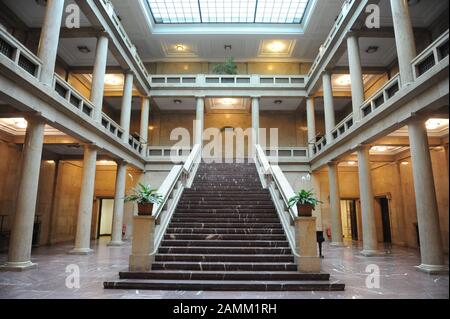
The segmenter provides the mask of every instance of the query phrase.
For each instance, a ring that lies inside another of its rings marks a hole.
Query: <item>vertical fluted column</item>
[[[323,81],[323,89],[324,107],[325,125],[326,137],[329,145],[333,140],[332,136],[332,132],[335,127],[335,118],[334,107],[333,92],[331,79],[331,75],[329,72],[325,72],[322,79]]]
[[[431,273],[449,270],[445,265],[443,249],[435,187],[427,133],[424,119],[414,118],[408,124],[413,174],[417,216],[420,241],[421,265],[417,267],[422,271]]]
[[[358,38],[354,33],[350,33],[347,39],[347,43],[349,64],[350,75],[351,81],[352,103],[353,117],[354,122],[357,122],[361,120],[360,108],[364,102],[364,85],[362,69],[359,44]]]
[[[94,191],[96,168],[97,151],[94,145],[85,145],[84,150],[83,175],[82,180],[80,198],[78,212],[77,233],[76,231],[75,245],[74,249],[70,251],[70,253],[84,255],[94,251],[90,249],[91,229],[92,215],[94,195]]]
[[[95,107],[94,114],[95,119],[100,122],[101,121],[103,100],[104,92],[104,83],[106,71],[108,52],[108,47],[109,39],[104,35],[99,35],[97,42],[96,53],[92,78],[92,85],[91,90],[90,99],[94,106]]]
[[[12,226],[9,246],[8,261],[2,268],[4,270],[24,270],[36,266],[31,261],[31,253],[35,213],[38,190],[42,151],[44,139],[44,135],[45,123],[39,118],[27,118],[28,123],[25,140],[23,147],[20,181],[17,191],[17,201],[16,210]]]
[[[149,124],[150,104],[150,98],[148,97],[142,97],[141,111],[140,132],[141,141],[142,143],[147,145],[149,144],[148,137]]]
[[[124,132],[123,135],[123,141],[128,142],[130,131],[131,109],[132,105],[133,85],[134,78],[133,74],[130,72],[124,75],[123,98],[122,96],[121,111],[120,124]]]
[[[313,155],[313,151],[314,145],[316,141],[316,135],[315,114],[315,102],[314,97],[308,97],[306,101],[307,124],[308,143],[310,155],[311,156]]]
[[[252,144],[253,150],[255,146],[259,144],[259,124],[260,108],[259,101],[259,97],[253,97],[252,100]]]
[[[123,245],[122,237],[122,233],[124,212],[124,199],[125,195],[126,179],[127,163],[123,161],[117,161],[117,170],[115,188],[115,192],[113,214],[113,222],[111,240],[108,246],[119,246]]]
[[[64,0],[47,0],[45,17],[41,32],[41,34],[37,56],[43,61],[40,77],[41,82],[47,85],[51,85],[53,81],[56,60],[58,48],[60,31],[64,8]]]
[[[397,52],[401,81],[402,85],[405,85],[414,81],[413,68],[412,70],[411,61],[415,58],[417,53],[411,18],[409,10],[408,0],[391,0],[391,6]]]
[[[332,236],[332,245],[337,246],[343,246],[343,240],[342,221],[341,217],[340,196],[339,184],[338,171],[338,166],[337,162],[329,162],[328,165],[329,187],[330,203],[331,228]]]
[[[196,127],[195,140],[195,144],[198,144],[203,145],[203,141],[204,121],[204,113],[205,101],[204,97],[197,97],[196,114]]]
[[[363,250],[361,253],[366,256],[372,256],[377,254],[378,243],[374,207],[374,198],[372,180],[371,176],[370,157],[369,150],[370,152],[370,145],[362,145],[357,149],[358,158],[359,180],[360,196],[362,215],[363,246]]]

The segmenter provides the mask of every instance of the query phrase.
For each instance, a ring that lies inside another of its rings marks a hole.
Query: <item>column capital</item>
[[[372,148],[372,144],[359,144],[354,147],[354,148],[356,151],[359,150],[370,150]]]
[[[262,97],[257,95],[253,95],[249,97],[253,100],[260,100],[261,98]]]
[[[358,33],[354,30],[349,30],[346,34],[346,39],[351,38],[349,37],[354,37],[359,38],[359,37]]]
[[[128,161],[127,161],[124,159],[118,158],[120,159],[114,159],[114,160],[118,166],[121,165],[125,166],[129,164]]]
[[[414,123],[420,122],[418,123],[422,122],[425,123],[428,118],[427,116],[420,114],[419,114],[416,112],[412,112],[409,120],[406,121],[409,122],[416,122]]]
[[[202,95],[195,95],[195,97],[197,100],[201,99],[205,99],[206,97],[204,94]]]
[[[335,166],[337,167],[340,162],[337,160],[332,160],[328,162],[327,161],[327,166]]]
[[[107,38],[108,40],[110,39],[109,35],[106,31],[106,30],[102,28],[102,29],[99,30],[97,34],[97,39],[103,38]]]

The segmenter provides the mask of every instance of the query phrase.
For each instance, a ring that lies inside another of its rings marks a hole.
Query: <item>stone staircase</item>
[[[185,290],[246,291],[318,291],[343,290],[345,285],[338,283],[331,283],[329,274],[321,273],[314,274],[298,272],[292,253],[268,191],[263,189],[254,164],[201,164],[192,188],[185,190],[155,258],[151,272],[120,272],[120,280],[104,283],[104,288],[119,289]]]

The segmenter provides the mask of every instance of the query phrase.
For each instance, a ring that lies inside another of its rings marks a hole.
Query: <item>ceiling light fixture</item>
[[[402,164],[401,165],[405,166],[410,164],[409,163],[408,161],[404,161],[400,163]]]
[[[342,75],[337,78],[336,83],[341,86],[347,86],[351,84],[351,79],[350,75],[346,74],[344,75]]]
[[[14,124],[17,128],[22,129],[26,129],[28,125],[27,121],[25,119],[21,118],[22,119],[18,119],[14,120]]]
[[[377,52],[379,49],[379,47],[377,46],[369,46],[366,50],[365,52],[369,54],[373,54]]]
[[[226,45],[224,45],[225,52],[226,51],[231,51],[232,49],[232,45],[228,44]]]
[[[236,101],[234,99],[230,98],[223,98],[222,100],[222,104],[228,105],[232,105],[235,104]]]
[[[284,43],[277,41],[275,41],[268,44],[268,48],[270,51],[278,53],[284,50],[286,46]]]
[[[283,101],[281,100],[276,100],[275,99],[274,104],[279,105],[283,103]]]
[[[105,84],[114,86],[119,85],[123,85],[123,79],[121,76],[114,74],[107,74],[106,76],[105,74],[104,82]]]
[[[176,51],[181,52],[185,50],[185,46],[184,46],[180,44],[179,44],[175,46]]]
[[[91,51],[87,46],[81,45],[83,46],[78,46],[77,48],[81,53],[86,54],[90,53]]]
[[[175,99],[173,102],[178,105],[183,103],[182,102],[182,101],[178,99]]]
[[[429,119],[426,123],[426,128],[429,130],[435,130],[446,125],[449,125],[449,120],[447,119]]]
[[[352,166],[356,165],[356,162],[354,161],[348,161],[347,164]]]
[[[373,146],[371,149],[372,151],[377,152],[386,152],[389,148],[386,146]]]

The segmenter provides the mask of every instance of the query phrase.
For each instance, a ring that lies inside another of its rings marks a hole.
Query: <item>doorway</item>
[[[111,236],[112,232],[113,214],[114,203],[114,199],[106,198],[99,198],[99,212],[98,227],[97,238],[104,236]]]
[[[383,238],[383,242],[386,243],[391,244],[392,242],[392,238],[390,220],[389,199],[385,196],[381,197],[379,197],[376,199],[379,205],[381,215],[381,219]]]
[[[344,239],[358,241],[358,221],[356,199],[349,199],[345,200],[341,200],[341,212],[343,232]]]

